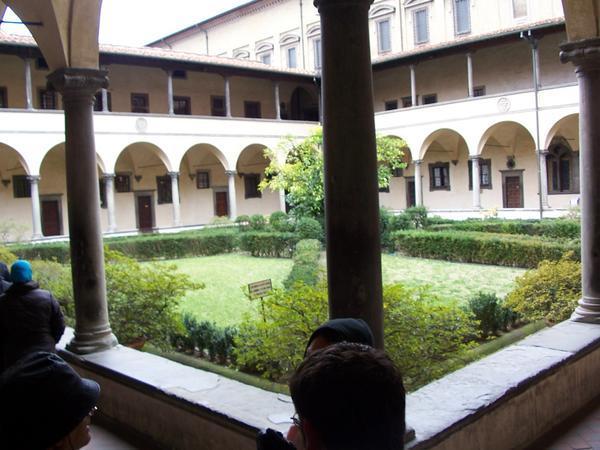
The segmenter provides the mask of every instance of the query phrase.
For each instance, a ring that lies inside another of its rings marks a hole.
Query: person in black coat
[[[11,285],[10,278],[10,273],[6,264],[2,262],[0,262],[0,294],[1,294],[7,290]]]
[[[0,372],[27,354],[38,351],[55,352],[55,345],[60,340],[65,328],[64,319],[60,306],[49,291],[40,289],[38,284],[32,280],[32,274],[31,265],[26,261],[20,260],[11,265],[11,279],[13,283],[0,298]]]

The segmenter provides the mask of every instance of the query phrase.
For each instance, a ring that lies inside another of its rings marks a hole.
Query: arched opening
[[[390,180],[388,188],[380,188],[380,203],[382,207],[388,208],[394,210],[404,209],[412,206],[416,206],[416,195],[415,188],[414,167],[412,155],[410,148],[406,146],[406,142],[402,137],[390,135],[384,137],[402,141],[405,145],[403,149],[402,161],[406,167],[392,170],[392,176]]]
[[[546,142],[547,153],[546,158],[546,172],[548,193],[551,197],[551,204],[553,208],[567,208],[577,203],[580,190],[579,143],[579,114],[572,114],[561,119],[554,125],[548,134]]]
[[[67,234],[68,226],[67,203],[66,173],[65,164],[65,144],[61,143],[52,148],[44,157],[40,166],[40,178],[39,185],[40,205],[42,232],[43,236],[55,236]]]
[[[319,110],[318,103],[303,87],[297,87],[292,94],[290,104],[290,120],[319,121]]]
[[[2,213],[0,217],[0,243],[22,240],[30,236],[32,228],[32,211],[30,182],[28,178],[29,171],[23,158],[16,149],[0,142],[0,204],[2,204]]]
[[[282,208],[279,192],[274,192],[269,189],[262,191],[259,189],[259,185],[265,175],[265,168],[269,165],[269,160],[264,153],[266,146],[259,144],[251,144],[244,148],[238,158],[236,165],[236,191],[238,210],[239,215],[245,214],[249,215],[254,214],[260,214],[267,215]]]

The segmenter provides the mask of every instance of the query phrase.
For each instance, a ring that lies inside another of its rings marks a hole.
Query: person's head
[[[315,351],[336,343],[343,342],[350,342],[373,346],[374,339],[370,328],[364,320],[352,318],[331,319],[315,330],[309,339],[305,352],[305,356],[310,354]]]
[[[364,345],[344,342],[316,351],[308,356],[300,365],[290,380],[290,391],[299,419],[299,426],[304,437],[306,450],[397,450],[402,448],[405,428],[405,393],[401,375],[390,359],[383,351]]]
[[[5,263],[1,262],[0,263],[0,281],[3,280],[9,282],[10,282],[10,273],[8,267]]]
[[[19,260],[12,264],[11,269],[10,277],[12,282],[16,284],[26,283],[32,280],[32,271],[31,266],[29,262],[24,260]]]
[[[90,417],[94,410],[99,397],[100,389],[97,383],[91,380],[81,378],[68,364],[55,354],[44,352],[36,352],[26,356],[4,371],[0,377],[0,448],[35,450],[60,449],[78,449],[86,445],[90,441],[89,426]]]

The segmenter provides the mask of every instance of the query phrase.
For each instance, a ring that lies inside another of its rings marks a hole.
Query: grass
[[[242,288],[251,282],[271,278],[275,287],[281,287],[283,281],[290,271],[293,262],[289,259],[256,258],[241,254],[225,254],[214,256],[173,260],[168,262],[176,265],[180,271],[189,275],[193,280],[205,283],[205,289],[188,293],[183,300],[181,306],[182,312],[191,314],[199,320],[211,320],[222,326],[238,324],[245,313],[257,312],[259,301],[251,302],[245,297]],[[483,265],[458,263],[407,257],[386,254],[382,256],[383,277],[384,283],[403,282],[413,286],[429,284],[441,297],[456,299],[462,302],[467,301],[470,296],[481,290],[494,292],[503,297],[513,286],[515,277],[522,274],[524,270],[520,269]]]

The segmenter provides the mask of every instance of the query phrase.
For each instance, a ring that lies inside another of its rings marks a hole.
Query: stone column
[[[276,120],[281,120],[280,96],[280,92],[279,88],[280,88],[279,82],[274,82],[274,94],[275,100],[276,116]]]
[[[474,91],[473,74],[472,55],[471,53],[467,53],[467,68],[468,90],[468,96],[470,97],[474,97]]]
[[[35,109],[33,107],[33,95],[31,71],[31,58],[24,58],[24,65],[25,83],[26,105],[26,109],[29,110]]]
[[[474,209],[481,209],[480,190],[480,159],[479,155],[469,157],[472,167],[472,183],[473,205]]]
[[[570,62],[574,63],[579,86],[579,124],[580,144],[581,226],[582,297],[571,319],[576,321],[600,324],[600,258],[600,188],[600,179],[597,175],[600,171],[600,137],[598,133],[600,129],[600,110],[596,101],[600,96],[600,39],[596,38],[561,45],[560,57],[562,62]]]
[[[373,330],[376,347],[383,347],[383,318],[380,238],[379,233],[379,200],[373,102],[372,71],[370,58],[368,10],[373,0],[314,0],[320,15],[323,59],[322,70],[324,176],[325,184],[325,211],[329,297],[329,310],[331,318],[356,317],[364,319]]]
[[[422,180],[421,169],[422,160],[415,160],[413,161],[415,169],[414,173],[415,183],[415,200],[416,206],[423,206],[422,184]]]
[[[180,208],[180,204],[179,185],[178,180],[179,176],[179,172],[168,172],[168,174],[171,178],[172,199],[173,211],[173,226],[177,227],[181,225]]]
[[[173,89],[173,84],[172,71],[168,70],[166,71],[167,75],[167,86],[168,108],[168,114],[173,116],[174,112]]]
[[[32,208],[32,227],[33,231],[32,235],[32,239],[38,239],[42,237],[41,213],[40,210],[39,185],[40,178],[39,174],[34,176],[28,176],[28,180],[30,183],[31,198]]]
[[[102,112],[109,112],[108,101],[108,91],[106,88],[102,88],[101,92],[102,98]]]
[[[232,117],[231,106],[230,86],[230,82],[229,77],[224,77],[225,87],[225,101],[226,117],[230,118]]]
[[[410,65],[410,73],[411,93],[411,97],[412,107],[417,106],[416,79],[416,74],[415,65],[413,64],[414,65]]]
[[[225,171],[228,179],[228,191],[229,213],[229,218],[234,221],[237,217],[237,205],[236,198],[235,181],[236,171],[230,170]]]
[[[549,209],[548,198],[548,187],[547,164],[547,159],[548,151],[544,149],[537,151],[539,161],[540,175],[540,188],[541,204],[543,209]]]
[[[90,69],[65,68],[55,71],[48,76],[48,83],[63,95],[66,140],[65,149],[71,263],[76,320],[75,336],[66,348],[76,353],[89,353],[107,349],[117,344],[109,324],[107,308],[103,245],[100,221],[99,188],[97,180],[97,167],[93,123],[93,109],[94,95],[99,89],[108,85],[107,72],[98,70]]]
[[[103,177],[105,184],[106,196],[106,200],[108,220],[108,232],[115,232],[117,228],[115,210],[115,197],[114,184],[115,174],[109,173],[111,174],[104,174]]]

